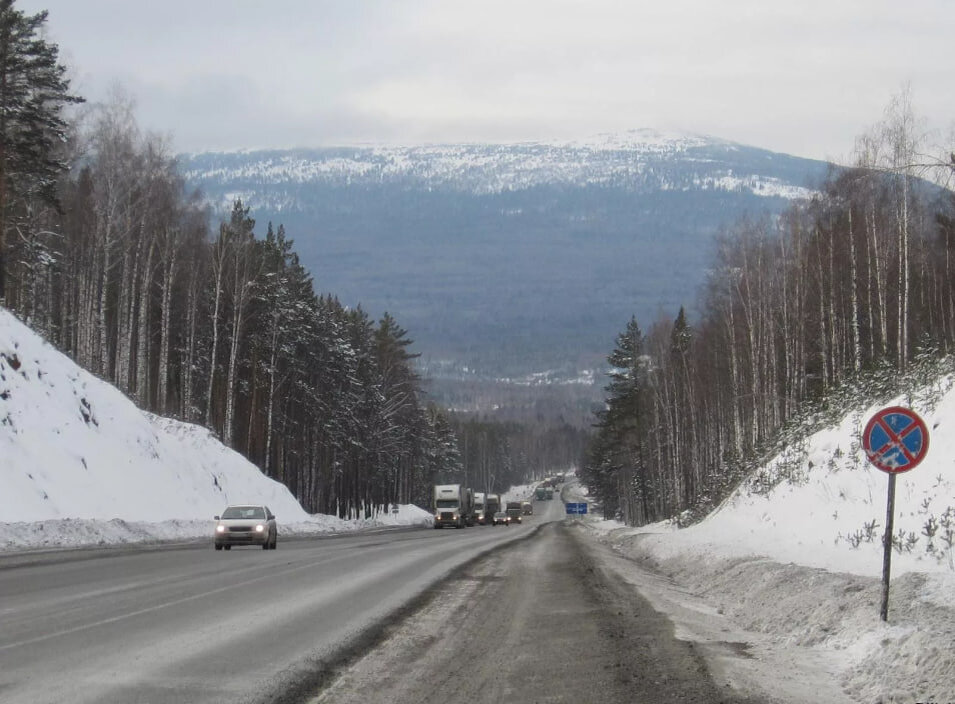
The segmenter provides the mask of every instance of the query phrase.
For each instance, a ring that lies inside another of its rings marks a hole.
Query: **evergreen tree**
[[[0,302],[6,297],[5,276],[8,265],[6,241],[18,218],[23,216],[26,201],[37,198],[47,202],[55,201],[57,176],[67,168],[61,159],[58,147],[66,138],[68,126],[63,116],[63,110],[68,104],[82,102],[81,98],[70,94],[66,68],[58,62],[58,46],[42,39],[41,30],[47,19],[46,11],[30,16],[15,9],[13,0],[0,0]]]
[[[644,337],[635,318],[631,318],[625,331],[617,337],[616,346],[608,357],[611,381],[605,389],[608,393],[607,408],[598,414],[597,433],[592,443],[583,479],[603,505],[605,515],[612,516],[619,511],[627,522],[640,522],[649,514],[650,486],[647,480],[647,458],[646,443],[649,360],[644,351]]]

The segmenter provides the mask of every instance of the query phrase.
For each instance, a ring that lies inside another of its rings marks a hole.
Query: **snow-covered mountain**
[[[199,184],[225,183],[267,185],[332,184],[353,186],[395,184],[487,195],[548,185],[622,187],[644,192],[655,190],[746,190],[758,196],[805,197],[812,192],[803,184],[795,183],[785,174],[777,175],[772,172],[793,157],[763,152],[763,157],[774,164],[753,162],[740,169],[749,148],[714,138],[644,129],[618,134],[607,134],[572,142],[530,142],[498,145],[486,144],[430,145],[404,147],[382,146],[360,146],[324,149],[206,153],[185,157],[186,179]],[[219,207],[228,208],[237,196],[257,207],[279,211],[297,208],[294,195],[252,188],[220,193]],[[673,169],[673,165],[693,163],[693,170]]]
[[[267,504],[279,518],[284,533],[350,529],[358,525],[327,516],[309,516],[285,486],[270,479],[239,454],[225,447],[204,428],[142,412],[118,390],[78,367],[4,309],[0,311],[0,548],[211,535],[212,518],[230,503],[259,502]],[[415,510],[405,516],[411,520],[427,512]]]
[[[345,305],[360,305],[375,318],[387,310],[407,329],[423,359],[495,378],[520,376],[560,368],[572,379],[601,362],[632,315],[646,327],[661,314],[675,317],[681,305],[692,311],[710,259],[715,234],[744,215],[775,214],[819,185],[830,165],[702,136],[639,130],[570,142],[349,147],[182,155],[180,162],[190,187],[198,187],[221,212],[237,198],[250,208],[261,236],[267,223],[283,224],[320,291],[335,294]]]

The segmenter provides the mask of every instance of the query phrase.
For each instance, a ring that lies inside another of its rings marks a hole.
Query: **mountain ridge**
[[[778,195],[766,184],[783,184],[783,180],[758,173],[735,175],[729,155],[756,149],[721,139],[688,134],[666,133],[646,129],[617,134],[607,133],[583,140],[541,142],[434,144],[404,146],[362,145],[285,149],[260,149],[229,152],[206,152],[180,155],[188,181],[201,183],[250,181],[257,184],[339,183],[344,179],[348,186],[406,181],[480,194],[492,194],[550,183],[623,186],[639,190],[657,186],[687,190],[693,187],[716,189],[750,188],[756,195]],[[715,173],[709,180],[675,183],[666,182],[666,173],[649,173],[655,166],[682,156],[691,161],[711,164]],[[787,183],[782,194],[788,197],[804,197],[812,192],[803,186]],[[767,158],[800,159],[758,149]]]
[[[467,367],[469,376],[513,377],[555,368],[572,378],[601,364],[616,335],[634,315],[646,329],[661,315],[674,317],[682,305],[693,315],[697,288],[704,282],[716,233],[743,216],[778,215],[795,199],[809,197],[831,167],[828,163],[786,155],[709,137],[644,129],[575,141],[492,144],[333,147],[183,155],[179,159],[189,187],[198,187],[218,214],[226,213],[239,198],[259,223],[282,223],[319,290],[333,294],[348,306],[360,305],[374,317],[389,311],[409,332],[424,360],[445,371]]]

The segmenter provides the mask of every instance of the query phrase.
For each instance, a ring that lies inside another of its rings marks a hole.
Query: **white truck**
[[[473,516],[477,524],[481,525],[485,524],[485,492],[475,492],[473,496]]]
[[[434,500],[433,504],[434,516],[434,528],[441,528],[445,526],[453,526],[457,528],[464,528],[468,521],[468,514],[470,510],[468,489],[458,483],[449,485],[435,485],[434,490]]]

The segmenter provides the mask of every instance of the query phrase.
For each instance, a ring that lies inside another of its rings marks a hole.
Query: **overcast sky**
[[[915,110],[946,145],[955,119],[955,59],[952,52],[955,6],[954,0],[654,0],[206,0],[17,0],[16,7],[26,13],[49,9],[48,38],[60,46],[62,61],[72,68],[75,91],[92,101],[101,100],[116,83],[134,98],[141,127],[170,135],[176,151],[378,143],[396,144],[563,139],[647,127],[702,133],[801,156],[844,161],[858,136],[880,120],[889,101],[908,84]]]

